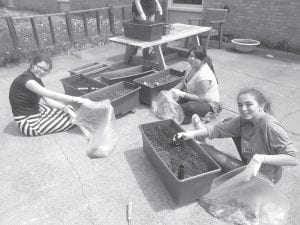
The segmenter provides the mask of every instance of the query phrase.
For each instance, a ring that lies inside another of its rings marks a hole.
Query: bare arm
[[[141,4],[140,0],[135,0],[135,4],[138,12],[140,16],[143,20],[146,20],[146,16],[142,7]]]
[[[279,166],[294,166],[298,165],[298,161],[297,158],[287,154],[280,154],[270,155],[256,154],[252,157],[254,157],[259,160],[264,164],[274,165]]]
[[[211,83],[211,81],[207,80],[202,80],[204,81],[200,81],[196,84],[197,88],[196,90],[196,94],[185,93],[184,98],[195,101],[201,101],[206,100],[204,96],[205,96],[205,93],[209,90]]]
[[[56,100],[45,97],[43,97],[44,101],[49,105],[55,108],[60,109],[62,109],[67,106],[61,102],[57,101]]]
[[[186,140],[196,137],[200,137],[204,138],[208,137],[208,131],[206,127],[204,128],[202,128],[197,130],[182,132],[178,133],[178,138],[184,137],[183,138]]]
[[[155,0],[156,6],[157,4],[157,9],[160,15],[164,14],[163,13],[162,7],[161,6],[159,0]]]
[[[33,80],[30,80],[25,83],[26,88],[27,88],[33,92],[43,97],[44,97],[60,101],[65,102],[71,102],[84,103],[91,102],[87,99],[85,99],[80,97],[76,97],[52,91],[40,85],[40,84]]]

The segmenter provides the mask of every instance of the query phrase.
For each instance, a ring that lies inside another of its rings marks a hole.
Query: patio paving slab
[[[158,225],[191,225],[202,224],[219,225],[224,224],[207,213],[196,202],[185,206],[179,206],[175,203],[157,174],[146,157],[142,150],[142,137],[138,125],[158,120],[151,113],[148,107],[140,105],[134,114],[129,114],[116,120],[118,131],[119,144],[111,155],[103,159],[90,159],[86,154],[87,141],[77,127],[67,132],[37,137],[24,137],[20,135],[13,121],[8,99],[9,87],[14,78],[27,69],[28,64],[23,63],[16,66],[0,69],[0,102],[1,106],[0,125],[2,131],[0,135],[1,150],[0,159],[0,224],[9,225],[77,224],[84,225],[94,224],[115,225],[127,225],[126,214],[126,206],[131,199],[133,203],[133,224]],[[251,54],[243,54],[235,52],[229,48],[223,49],[209,49],[208,53],[211,57],[219,80],[220,92],[224,108],[218,120],[236,115],[237,110],[235,98],[240,88],[248,86],[255,86],[261,88],[272,100],[276,117],[283,123],[296,147],[300,150],[300,130],[298,125],[300,121],[300,56],[281,52],[259,49]],[[46,86],[53,90],[63,92],[63,88],[59,80],[70,75],[67,71],[79,65],[94,61],[110,64],[120,62],[124,51],[124,47],[116,44],[109,44],[98,48],[82,50],[78,55],[55,56],[53,60],[53,72],[43,80]],[[292,204],[287,225],[297,225],[300,221],[299,211],[300,207],[300,171],[299,166],[285,168],[282,180],[275,186],[286,195]],[[229,154],[237,156],[232,141],[227,139],[210,140],[211,144]],[[173,66],[184,69],[187,64],[183,62]],[[274,54],[274,59],[266,59],[265,54]],[[185,125],[184,129],[191,129],[191,125]]]

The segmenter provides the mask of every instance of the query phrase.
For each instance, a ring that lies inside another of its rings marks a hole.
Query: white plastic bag
[[[76,117],[73,122],[75,124],[79,126],[88,139],[88,146],[87,153],[89,157],[94,158],[105,157],[109,155],[115,148],[117,144],[116,130],[114,128],[115,117],[113,108],[109,100],[105,100],[100,102],[92,102],[88,105],[81,105],[79,109],[76,112]]]
[[[203,207],[213,216],[223,221],[231,224],[244,225],[283,225],[286,221],[290,205],[289,202],[284,195],[277,191],[273,183],[270,182],[267,178],[260,174],[256,177],[252,177],[249,181],[245,181],[244,176],[242,172],[245,167],[240,167],[221,176],[215,179],[212,184],[210,192],[203,196],[199,203]]]
[[[159,118],[164,120],[167,119],[172,119],[179,124],[183,123],[184,117],[184,113],[181,106],[177,103],[178,97],[175,95],[170,91],[162,90],[155,98],[152,103],[152,112]]]

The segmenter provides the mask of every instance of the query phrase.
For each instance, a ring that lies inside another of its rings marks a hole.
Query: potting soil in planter
[[[144,81],[143,84],[148,86],[150,87],[154,87],[162,85],[178,79],[178,76],[175,76],[171,74],[168,73],[158,78],[151,81]]]
[[[113,100],[120,97],[125,95],[130,92],[134,90],[135,89],[125,87],[121,87],[123,88],[113,91],[115,92],[110,93],[106,93],[104,92],[97,96],[94,96],[90,98],[91,100],[96,101],[100,101],[106,99],[108,99],[112,101]]]
[[[160,125],[156,127],[145,128],[144,132],[150,141],[152,146],[158,154],[167,165],[173,173],[177,176],[178,172],[178,168],[183,165],[184,167],[184,178],[186,178],[201,174],[207,172],[208,170],[206,163],[200,158],[200,156],[196,150],[191,147],[188,143],[184,141],[177,145],[172,144],[173,139],[174,135],[178,133],[178,130],[171,126],[166,126]]]

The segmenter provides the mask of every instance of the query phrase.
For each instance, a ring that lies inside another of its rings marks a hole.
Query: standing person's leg
[[[152,55],[149,53],[150,49],[150,48],[146,48],[142,50],[143,57],[146,58],[148,58]],[[147,16],[147,21],[155,22],[153,21],[155,21],[155,14]]]
[[[212,112],[213,111],[210,104],[204,101],[202,102],[189,101],[185,103],[184,103],[181,105],[185,116],[183,123],[186,124],[191,122],[192,115],[195,114],[199,115],[200,117],[204,117],[208,112]]]

